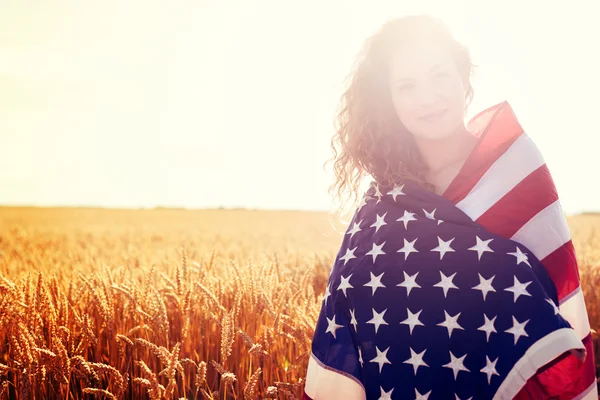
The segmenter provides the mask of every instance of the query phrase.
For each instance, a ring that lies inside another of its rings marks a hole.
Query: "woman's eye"
[[[446,72],[438,72],[432,77],[436,80],[441,80],[447,77],[448,75],[448,73]]]
[[[406,91],[412,89],[414,86],[414,84],[405,84],[397,87],[397,91],[400,92]]]

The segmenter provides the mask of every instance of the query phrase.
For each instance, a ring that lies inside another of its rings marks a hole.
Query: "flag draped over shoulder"
[[[531,156],[538,151],[520,128],[506,102],[474,117],[471,128],[481,124],[477,146],[443,197],[425,190],[408,180],[392,188],[371,185],[347,230],[330,275],[313,339],[304,395],[304,399],[509,399],[544,394],[555,378],[578,393],[579,398],[597,398],[594,385],[588,379],[590,364],[593,379],[593,355],[588,341],[589,329],[570,238],[560,208],[554,187],[544,164],[534,163]],[[554,254],[566,244],[566,254]],[[557,263],[554,270],[548,268],[548,260]],[[527,169],[518,162],[532,162]]]

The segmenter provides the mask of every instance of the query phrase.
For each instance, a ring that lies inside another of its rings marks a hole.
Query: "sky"
[[[445,20],[457,39],[468,46],[477,68],[473,83],[475,94],[469,115],[507,99],[525,130],[540,149],[553,176],[565,212],[600,211],[599,165],[600,130],[597,119],[600,102],[600,57],[598,53],[600,3],[596,0],[550,1],[418,1],[281,0],[197,1],[105,0],[101,2],[64,1],[0,0],[0,205],[139,207],[167,206],[197,208],[232,207],[275,209],[330,210],[332,200],[327,190],[333,179],[331,164],[324,170],[323,163],[331,157],[330,140],[334,132],[333,121],[345,78],[363,41],[388,19],[407,14],[428,13]]]

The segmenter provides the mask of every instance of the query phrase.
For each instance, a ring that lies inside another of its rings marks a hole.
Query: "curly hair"
[[[359,189],[362,179],[370,175],[376,182],[384,186],[392,186],[397,182],[409,179],[431,191],[435,188],[426,179],[427,167],[416,145],[413,135],[403,126],[394,108],[388,85],[388,69],[396,47],[405,42],[425,37],[438,43],[449,50],[459,72],[465,88],[465,99],[467,106],[472,99],[473,91],[470,80],[474,68],[467,48],[456,41],[445,24],[436,18],[426,15],[412,15],[389,20],[375,33],[366,40],[356,58],[352,69],[345,81],[347,87],[340,100],[337,114],[334,123],[335,133],[331,141],[333,157],[324,164],[334,161],[335,180],[329,189],[329,194],[343,201],[338,211],[342,210],[349,197],[353,197],[352,205],[356,206],[359,199]]]

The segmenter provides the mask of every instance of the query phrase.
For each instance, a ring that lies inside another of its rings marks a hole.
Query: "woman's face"
[[[389,86],[394,107],[401,122],[417,139],[440,139],[453,134],[464,123],[465,101],[465,88],[456,66],[449,53],[439,45],[429,41],[424,40],[416,42],[408,43],[397,49],[390,65],[389,78]]]

